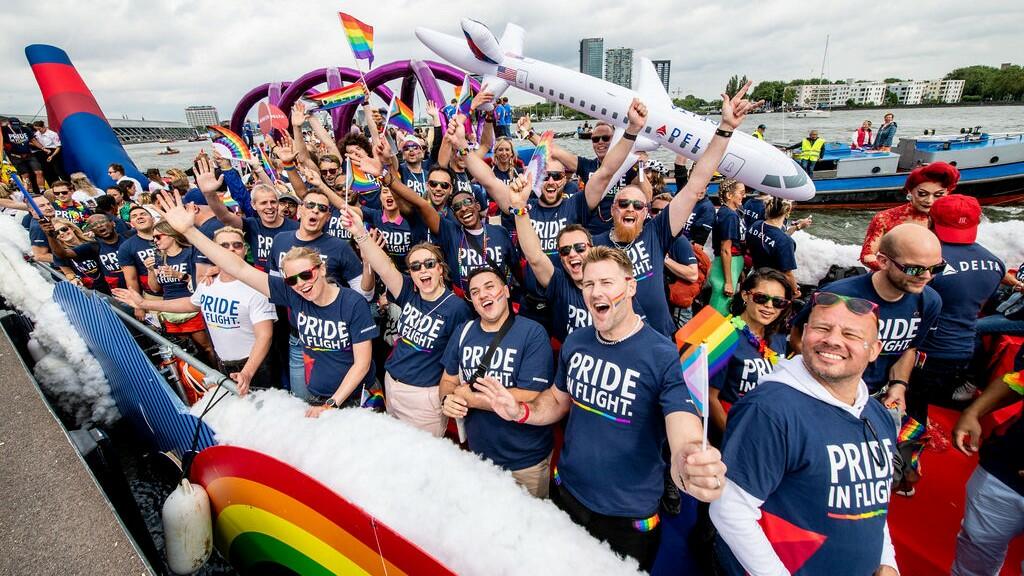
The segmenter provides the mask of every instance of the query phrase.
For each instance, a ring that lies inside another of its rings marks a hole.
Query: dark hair
[[[452,170],[448,168],[443,166],[435,165],[429,170],[427,174],[428,178],[435,172],[439,171],[445,173],[449,178],[452,183],[456,183],[456,178]]]
[[[116,201],[109,195],[105,194],[96,198],[96,210],[100,212],[107,213],[116,210]]]
[[[769,220],[784,216],[792,207],[792,202],[788,200],[778,197],[773,197],[765,203],[765,214],[764,219]]]
[[[360,147],[368,156],[373,156],[373,152],[369,141],[362,133],[356,132],[349,132],[342,140],[339,147],[341,151],[345,151],[348,146],[352,145]]]
[[[738,317],[745,311],[746,305],[743,300],[742,292],[747,291],[753,291],[762,281],[773,281],[779,283],[784,289],[785,299],[793,300],[793,291],[788,279],[782,272],[768,267],[763,267],[753,271],[747,275],[734,295],[730,303],[729,312]],[[764,328],[764,340],[768,339],[773,335],[782,331],[788,322],[791,308],[781,311],[778,317]]]
[[[319,157],[319,162],[330,162],[335,164],[341,167],[342,163],[341,160],[336,156],[332,154],[325,154]]]
[[[465,278],[466,296],[469,297],[469,288],[472,281],[475,277],[484,273],[491,273],[495,275],[503,286],[507,284],[505,277],[501,272],[489,266],[482,266],[484,267],[477,268],[471,271]]]
[[[132,204],[128,212],[128,213],[130,219],[132,213],[138,210],[142,210],[146,212],[148,214],[150,214],[149,210],[144,207],[144,206],[137,204]]]
[[[63,180],[55,180],[50,186],[51,190],[56,187],[64,187],[73,190],[74,188],[70,183]]]
[[[574,232],[581,232],[585,234],[587,238],[587,242],[591,244],[593,243],[592,235],[587,228],[579,224],[569,224],[562,229],[556,236],[556,247],[560,242],[561,238],[566,234]]]
[[[108,168],[121,173],[125,175],[125,170],[123,165],[119,163],[111,163]]]
[[[45,123],[43,121],[39,120],[35,121],[31,124],[35,127],[45,127]]]
[[[128,191],[129,187],[135,184],[130,180],[124,180],[117,183],[117,187],[120,192],[124,195]]]
[[[425,242],[419,242],[408,249],[404,259],[407,266],[411,255],[414,251],[423,250],[428,251],[437,261],[442,271],[442,279],[445,284],[448,284],[449,273],[449,269],[442,250],[436,244]]]

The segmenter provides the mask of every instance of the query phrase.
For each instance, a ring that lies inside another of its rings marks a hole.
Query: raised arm
[[[357,210],[349,206],[341,210],[341,223],[348,229],[359,246],[362,258],[368,263],[372,271],[380,277],[389,293],[396,297],[401,293],[403,282],[403,276],[397,269],[389,255],[375,242],[363,237],[366,233],[364,224]]]
[[[315,190],[327,196],[331,205],[338,209],[342,209],[347,206],[345,199],[323,181],[318,170],[305,165],[302,165],[297,167],[297,171],[303,178],[306,181],[307,189]]]
[[[296,161],[297,157],[293,146],[295,141],[286,133],[282,135],[281,141],[273,150],[274,155],[281,161],[284,166],[282,170],[288,173],[288,182],[291,186],[297,197],[301,199],[305,196],[307,190],[305,185],[297,171]]]
[[[304,161],[310,157],[303,135],[302,127],[308,118],[305,110],[305,106],[300,100],[296,100],[292,107],[291,111],[292,135],[292,148],[295,153],[296,157],[299,161]]]
[[[432,100],[427,100],[426,107],[426,111],[431,120],[431,127],[429,131],[428,140],[430,143],[430,158],[434,161],[435,165],[440,164],[439,159],[440,153],[443,147],[443,142],[445,133],[440,128],[441,126],[439,114],[436,104]]]
[[[694,166],[687,184],[678,192],[669,205],[670,228],[673,236],[678,235],[682,230],[697,200],[698,193],[706,188],[725,153],[730,138],[716,133],[704,153]],[[748,113],[764,104],[763,100],[755,103],[743,98],[753,82],[749,81],[731,98],[723,93],[721,129],[730,133],[738,128]]]
[[[628,125],[622,138],[608,151],[599,168],[590,178],[585,189],[585,194],[589,208],[593,210],[598,206],[605,192],[609,187],[612,178],[629,156],[638,135],[646,124],[648,112],[646,106],[638,99],[634,97],[627,112]]]
[[[449,124],[448,131],[448,137],[453,146],[457,149],[457,153],[464,157],[467,169],[473,178],[477,180],[495,201],[503,212],[507,212],[509,204],[509,191],[507,186],[495,176],[490,166],[479,156],[469,152],[468,143],[463,120],[465,116],[457,114]]]
[[[406,186],[395,173],[390,171],[382,183],[391,189],[394,194],[418,210],[424,222],[432,233],[437,234],[440,227],[440,216],[430,203],[430,202]],[[357,150],[353,153],[348,154],[348,158],[367,174],[380,178],[383,169],[380,160],[369,156],[363,150]]]
[[[578,165],[578,156],[552,142],[550,150],[551,157],[561,163],[565,168],[567,172],[575,172]],[[535,133],[532,128],[532,123],[528,116],[522,116],[517,123],[518,132],[526,134],[525,139],[536,146],[540,141],[540,136]]]
[[[243,220],[239,215],[232,212],[225,206],[218,192],[224,180],[223,174],[218,177],[209,165],[209,159],[205,154],[201,154],[195,158],[195,165],[204,164],[204,170],[196,172],[196,182],[208,205],[219,221],[228,226],[232,226],[241,229],[243,225]]]
[[[533,226],[526,208],[527,202],[532,189],[532,175],[527,174],[516,177],[510,184],[508,190],[510,206],[515,212],[515,224],[521,250],[533,272],[540,287],[546,288],[554,273],[554,265],[542,249],[540,238]]]
[[[314,118],[309,122],[308,122],[314,135],[323,143],[326,148],[328,153],[340,158],[341,154],[335,140],[324,127],[318,119]],[[300,102],[295,103],[300,105]]]

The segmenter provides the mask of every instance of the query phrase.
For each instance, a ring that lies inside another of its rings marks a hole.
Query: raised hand
[[[291,109],[291,120],[292,126],[301,126],[306,120],[307,116],[304,104],[298,99],[293,105]]]
[[[494,101],[494,94],[488,91],[481,91],[474,96],[471,102],[470,111],[473,112],[477,110],[481,105],[490,104]]]
[[[223,184],[223,176],[217,176],[211,163],[209,157],[204,154],[199,154],[195,160],[195,164],[196,182],[201,192],[206,193],[214,193],[218,191]]]
[[[642,130],[646,123],[648,114],[648,108],[638,99],[634,97],[627,112],[627,118],[629,123],[628,127],[632,134],[637,134]]]
[[[510,208],[524,209],[528,202],[533,186],[535,175],[529,172],[517,176],[508,183]]]
[[[739,127],[748,113],[762,106],[766,101],[752,102],[744,98],[747,92],[752,85],[752,81],[748,81],[731,99],[727,94],[722,93],[722,119],[721,123],[726,129],[733,130]]]
[[[439,120],[439,113],[438,109],[437,104],[432,101],[428,99],[426,103],[426,112],[429,117],[433,120]]]
[[[173,193],[164,192],[160,192],[154,206],[163,219],[167,221],[175,230],[181,234],[185,234],[191,229],[195,227],[195,219],[196,213],[187,206],[182,203],[181,197],[179,192],[173,190]]]
[[[293,139],[289,134],[283,132],[279,144],[273,148],[273,153],[278,159],[287,164],[294,162],[297,154],[294,150]]]
[[[490,403],[493,411],[502,418],[509,421],[518,421],[522,416],[522,409],[518,402],[508,389],[492,377],[488,376],[481,377],[473,384],[473,388],[484,395]]]
[[[324,183],[318,170],[311,167],[305,164],[300,164],[296,166],[297,170],[303,178],[307,185],[319,188],[325,188],[326,184]]]
[[[112,288],[112,295],[120,302],[135,309],[139,309],[143,303],[143,299],[141,295],[133,291],[122,288]]]
[[[465,123],[466,117],[461,114],[456,114],[448,124],[447,135],[453,146],[458,150],[463,149],[467,147],[467,139],[465,127]]]
[[[362,149],[354,149],[353,151],[346,154],[347,158],[362,171],[367,174],[378,178],[383,172],[383,166],[380,160],[367,155]]]
[[[525,138],[532,128],[532,122],[528,116],[523,116],[518,119],[517,124],[517,128],[521,138]]]
[[[360,213],[353,206],[346,206],[340,210],[340,219],[342,226],[350,232],[353,237],[359,236],[366,231]]]
[[[374,155],[375,158],[383,160],[389,156],[389,145],[385,139],[381,138],[376,144],[373,149]]]

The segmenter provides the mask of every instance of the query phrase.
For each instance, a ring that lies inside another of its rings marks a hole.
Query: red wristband
[[[519,405],[523,407],[524,411],[522,418],[516,421],[519,424],[524,424],[529,419],[530,413],[530,409],[528,404],[524,402],[519,402]]]

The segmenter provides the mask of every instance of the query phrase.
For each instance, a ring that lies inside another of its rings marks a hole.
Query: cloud
[[[465,15],[486,23],[498,34],[510,20],[526,28],[526,55],[576,70],[580,38],[604,36],[606,48],[632,46],[635,56],[672,60],[672,88],[707,98],[714,97],[732,74],[745,74],[754,80],[805,78],[819,75],[826,34],[830,36],[826,76],[834,79],[935,78],[957,67],[975,64],[996,65],[1024,52],[1024,39],[1013,24],[1024,21],[1024,3],[1015,0],[962,2],[944,0],[930,3],[865,1],[815,4],[742,0],[725,5],[691,1],[652,0],[639,4],[622,0],[569,1],[533,0],[481,3],[458,0],[439,2],[382,0],[348,7],[355,16],[375,25],[377,63],[406,58],[437,59],[412,34],[417,25],[459,34],[458,20]],[[178,0],[145,3],[116,0],[39,2],[16,0],[5,2],[5,33],[0,39],[0,72],[5,88],[0,95],[0,112],[32,113],[41,107],[40,93],[22,52],[29,43],[46,43],[65,48],[107,115],[183,120],[183,109],[190,104],[214,104],[226,119],[243,93],[263,82],[291,80],[316,67],[354,64],[335,13],[344,5],[325,1],[290,4],[257,0],[243,3]],[[535,101],[533,96],[512,90],[509,97],[516,103]]]

